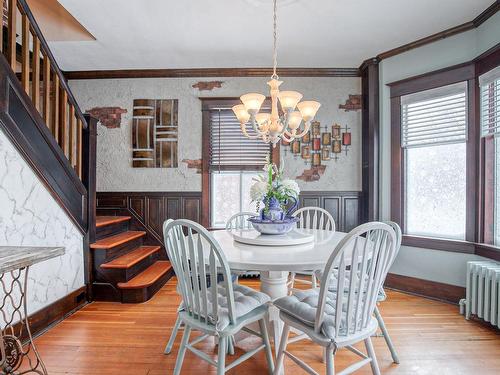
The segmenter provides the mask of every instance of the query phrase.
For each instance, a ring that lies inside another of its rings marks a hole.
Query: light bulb
[[[257,93],[251,93],[243,95],[240,98],[247,112],[253,115],[257,114],[260,109],[261,106],[265,99],[265,96],[261,94]]]
[[[301,93],[294,91],[281,91],[278,95],[279,100],[282,108],[285,111],[293,111],[297,105],[297,103],[301,100],[303,96]]]
[[[313,101],[304,101],[299,103],[298,102],[297,106],[301,114],[304,121],[307,122],[312,120],[316,114],[321,105],[319,102]]]
[[[232,107],[232,109],[237,118],[241,125],[247,123],[250,118],[250,115],[245,108],[243,104],[239,104]]]

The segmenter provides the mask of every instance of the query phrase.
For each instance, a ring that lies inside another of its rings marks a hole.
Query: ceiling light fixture
[[[265,143],[273,143],[273,148],[282,139],[289,142],[297,138],[301,138],[309,131],[311,122],[319,109],[321,104],[316,101],[300,101],[304,95],[296,91],[279,91],[279,86],[284,82],[279,80],[279,77],[276,72],[277,66],[277,0],[274,0],[273,19],[273,73],[270,81],[266,82],[270,86],[271,102],[271,113],[259,112],[266,96],[258,93],[248,93],[240,97],[242,104],[235,105],[232,109],[240,123],[241,130],[246,137],[253,139],[261,137]],[[255,134],[249,134],[246,127],[249,120]],[[280,116],[278,110],[278,99],[280,103],[284,115]],[[304,128],[300,131],[300,125],[304,120]]]

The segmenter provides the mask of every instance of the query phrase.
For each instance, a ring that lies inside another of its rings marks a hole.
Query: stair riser
[[[120,282],[125,282],[130,280],[137,275],[153,264],[158,258],[158,252],[156,252],[143,259],[139,262],[131,267],[126,269],[105,269],[101,268],[99,272],[104,275],[105,275],[108,280],[112,280],[117,283]]]
[[[101,227],[96,228],[96,241],[101,239],[107,237],[124,232],[128,230],[128,221],[124,221],[126,222],[121,222],[114,224],[108,225]]]
[[[92,286],[93,299],[96,301],[121,302],[121,291],[109,283],[105,282],[93,282]]]
[[[154,283],[148,287],[144,288],[136,289],[122,289],[122,303],[138,303],[145,302],[151,298],[157,291],[161,289],[164,284],[174,275],[173,269],[166,273],[161,277]]]

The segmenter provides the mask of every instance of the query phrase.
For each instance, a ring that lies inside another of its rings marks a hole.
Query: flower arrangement
[[[300,190],[298,183],[292,180],[283,178],[284,163],[282,161],[280,169],[270,161],[269,154],[266,158],[266,163],[263,169],[266,173],[255,178],[250,190],[250,194],[252,201],[257,203],[257,212],[260,212],[260,203],[264,202],[263,215],[264,216],[268,214],[271,206],[279,205],[282,211],[289,215],[293,209],[295,209]],[[287,213],[287,206],[291,202],[295,203],[289,208]]]

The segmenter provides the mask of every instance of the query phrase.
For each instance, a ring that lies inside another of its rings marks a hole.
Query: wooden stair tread
[[[90,248],[95,249],[108,249],[122,244],[144,236],[147,234],[143,231],[127,231],[118,234],[101,239],[90,245]]]
[[[100,267],[106,269],[126,269],[130,268],[144,259],[158,251],[162,247],[158,246],[140,246],[130,252],[101,265]]]
[[[149,267],[139,274],[130,280],[126,282],[117,284],[120,289],[138,289],[147,287],[151,285],[172,269],[172,267],[169,261],[157,261]]]
[[[115,224],[126,221],[130,220],[132,218],[129,216],[97,216],[96,219],[96,227],[98,228],[109,225]]]

